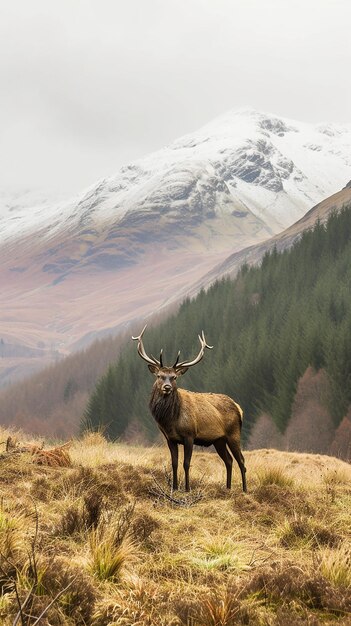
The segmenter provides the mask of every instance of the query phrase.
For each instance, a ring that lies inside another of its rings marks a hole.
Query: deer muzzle
[[[164,395],[169,395],[171,393],[172,389],[172,385],[168,383],[166,383],[162,385],[162,391]]]

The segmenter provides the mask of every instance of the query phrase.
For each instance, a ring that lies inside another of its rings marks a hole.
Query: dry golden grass
[[[235,468],[232,492],[225,489],[225,467],[215,453],[198,451],[194,453],[191,470],[193,492],[172,494],[169,487],[169,453],[165,446],[149,448],[108,443],[101,434],[89,434],[70,446],[71,467],[36,466],[29,453],[0,458],[2,501],[0,512],[0,622],[6,626],[12,625],[18,612],[18,601],[22,604],[32,589],[31,598],[17,624],[34,625],[35,617],[44,612],[41,623],[59,626],[228,626],[240,624],[292,626],[351,623],[351,603],[350,554],[351,466],[335,458],[317,455],[261,450],[245,453],[249,494],[241,493],[239,470]],[[157,496],[156,484],[170,498]],[[0,440],[5,441],[9,433],[0,430]],[[194,492],[202,496],[197,502],[193,497]]]

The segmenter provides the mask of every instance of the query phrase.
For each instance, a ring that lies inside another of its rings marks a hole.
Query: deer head
[[[166,396],[176,389],[176,382],[177,378],[185,373],[189,367],[196,365],[203,357],[206,348],[210,349],[214,346],[209,346],[206,342],[203,330],[200,336],[198,335],[201,347],[197,356],[192,360],[179,362],[180,353],[179,351],[174,365],[170,367],[163,365],[163,352],[161,348],[159,360],[152,356],[148,356],[144,347],[142,338],[147,325],[146,324],[138,337],[132,337],[133,340],[138,341],[138,345],[137,347],[139,356],[147,362],[149,370],[156,376],[156,384],[162,394]]]

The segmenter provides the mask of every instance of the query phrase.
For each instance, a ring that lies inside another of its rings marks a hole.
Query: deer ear
[[[181,367],[178,369],[177,367],[177,376],[180,376],[186,373],[188,369],[188,367]]]
[[[154,373],[152,374],[157,375],[158,371],[159,371],[159,367],[155,364],[156,365],[150,364],[148,364],[148,367],[151,373]]]

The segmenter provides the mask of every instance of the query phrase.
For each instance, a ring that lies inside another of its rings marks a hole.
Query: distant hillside
[[[323,441],[323,448],[330,444],[351,403],[351,363],[349,357],[351,330],[351,204],[337,213],[332,213],[325,224],[317,222],[313,229],[305,231],[291,249],[280,252],[275,248],[264,256],[260,267],[243,266],[236,280],[224,279],[216,283],[206,292],[202,291],[193,301],[185,301],[177,314],[147,333],[144,340],[148,351],[156,355],[162,346],[165,350],[165,362],[171,363],[180,348],[186,356],[198,353],[197,334],[203,328],[209,341],[216,349],[207,354],[200,365],[191,369],[180,382],[190,389],[223,392],[235,398],[244,408],[244,436],[248,439],[262,414],[267,414],[279,433],[287,432],[300,379],[309,367],[325,372],[326,382],[322,383],[323,394],[319,392],[320,384],[310,377],[316,389],[316,400],[321,413],[329,423],[329,442]],[[147,401],[153,379],[137,354],[135,346],[131,341],[115,365],[111,366],[96,388],[90,399],[86,413],[89,423],[98,428],[104,427],[111,437],[121,436],[131,428],[142,430],[150,439],[157,430],[148,414]],[[304,441],[307,450],[318,447],[318,429],[312,428],[313,443]],[[136,334],[142,329],[137,327],[132,331]]]
[[[28,377],[38,371],[43,369],[44,365],[48,365],[54,361],[59,359],[60,355],[59,352],[52,349],[39,340],[35,346],[29,346],[22,343],[16,343],[0,338],[0,389],[24,377]]]
[[[0,424],[20,428],[37,435],[52,437],[66,438],[77,434],[81,418],[89,396],[99,378],[103,375],[109,364],[117,358],[121,347],[126,341],[126,336],[122,334],[118,337],[110,337],[94,342],[88,349],[69,356],[24,380],[1,390],[0,395]]]

